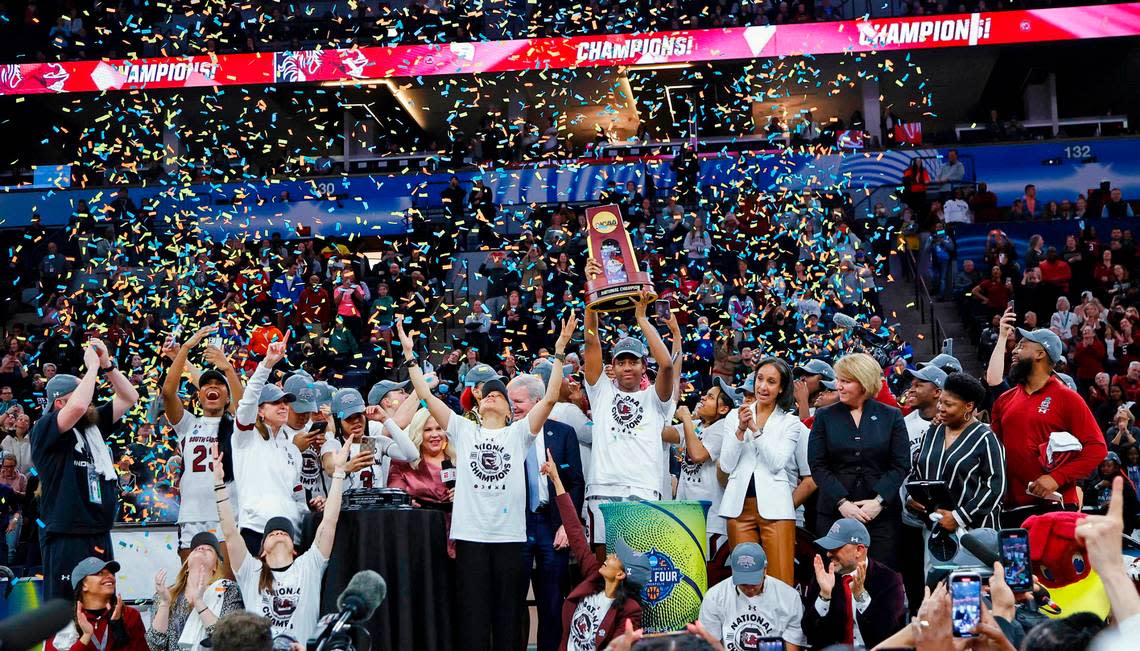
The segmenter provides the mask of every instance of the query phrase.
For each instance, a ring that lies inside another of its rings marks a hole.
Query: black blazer
[[[848,407],[841,402],[817,410],[809,439],[808,454],[810,470],[819,490],[818,512],[832,516],[838,513],[838,502],[843,498],[856,501],[882,496],[884,509],[900,509],[899,490],[911,466],[908,434],[901,411],[872,399],[864,404],[860,426],[856,429]]]
[[[580,514],[584,500],[585,484],[579,446],[575,430],[571,426],[548,419],[543,428],[544,445],[551,453],[556,464],[565,489]],[[555,502],[555,490],[553,484],[547,479],[547,485],[549,500],[544,516],[553,530],[557,530],[563,523]],[[545,462],[544,457],[540,462]]]
[[[868,570],[864,588],[872,600],[864,613],[856,615],[860,633],[865,647],[870,650],[902,628],[906,618],[905,594],[901,575],[878,561],[868,558]],[[836,586],[833,591],[827,616],[820,616],[816,610],[815,603],[819,595],[819,585],[813,579],[804,608],[802,627],[811,647],[819,649],[843,642],[847,612],[850,605],[843,599],[848,598],[840,580],[837,576]]]

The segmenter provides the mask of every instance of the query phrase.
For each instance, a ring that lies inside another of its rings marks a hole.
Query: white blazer
[[[793,520],[797,517],[792,498],[793,490],[786,469],[796,450],[801,437],[807,437],[810,433],[798,417],[777,407],[770,416],[760,432],[746,432],[744,442],[735,436],[740,422],[735,410],[726,416],[726,428],[719,461],[720,469],[730,476],[720,506],[720,516],[733,519],[741,514],[750,481],[755,483],[758,514],[766,520]],[[755,403],[752,408],[755,417]]]

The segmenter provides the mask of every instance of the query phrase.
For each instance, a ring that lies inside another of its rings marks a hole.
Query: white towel
[[[1069,452],[1071,451],[1078,452],[1083,449],[1083,445],[1075,436],[1068,432],[1060,431],[1050,433],[1048,445],[1046,449],[1047,461],[1052,464],[1055,453]]]
[[[99,429],[95,426],[87,426],[81,430],[76,428],[76,450],[81,451],[84,445],[92,456],[96,471],[106,480],[117,480],[117,473],[111,455],[110,448],[105,442]]]
[[[182,633],[179,639],[179,648],[200,650],[200,643],[206,636],[206,626],[197,611],[192,611],[184,626]],[[203,605],[211,611],[216,617],[220,617],[226,590],[225,579],[219,579],[206,588],[203,597]]]

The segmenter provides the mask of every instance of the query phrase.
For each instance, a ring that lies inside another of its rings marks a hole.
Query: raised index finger
[[[1119,523],[1123,523],[1123,477],[1118,476],[1113,480],[1112,487],[1112,493],[1107,513],[1107,516]]]

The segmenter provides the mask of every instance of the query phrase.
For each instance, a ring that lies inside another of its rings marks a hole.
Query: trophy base
[[[592,310],[602,312],[611,312],[635,309],[639,295],[643,293],[650,293],[655,300],[657,295],[647,272],[636,272],[631,274],[629,280],[617,283],[611,283],[600,277],[593,281],[586,281],[586,304]]]

